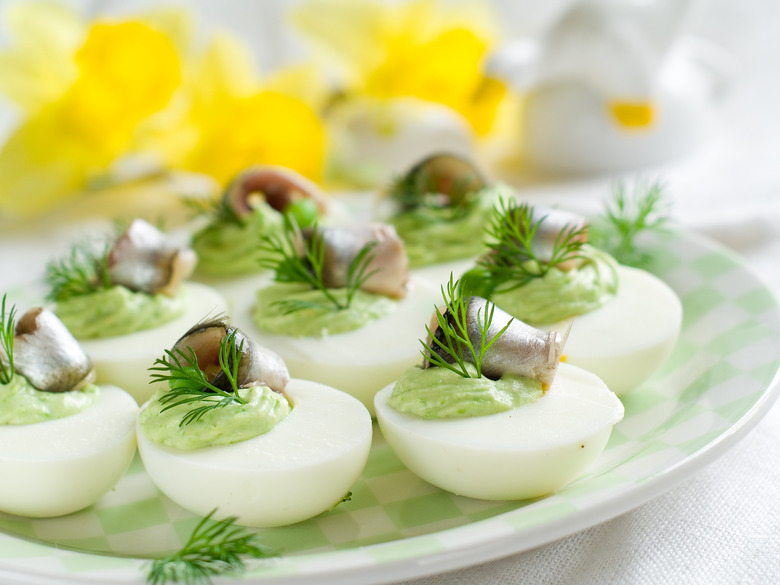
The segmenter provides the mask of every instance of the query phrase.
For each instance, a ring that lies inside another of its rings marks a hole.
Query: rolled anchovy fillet
[[[564,210],[536,206],[532,208],[533,220],[540,222],[532,240],[532,247],[534,252],[541,261],[548,263],[551,259],[556,240],[563,233],[583,230],[572,239],[583,243],[587,241],[587,219],[583,216]],[[576,261],[569,260],[556,265],[563,270],[568,270],[576,267]]]
[[[498,307],[494,307],[493,317],[485,339],[489,342],[509,323],[508,327],[486,352],[481,363],[482,375],[492,379],[498,379],[504,374],[508,373],[539,380],[546,387],[551,385],[557,371],[562,351],[562,343],[557,333],[553,331],[547,332],[539,330],[510,315]],[[490,308],[489,303],[482,297],[470,297],[466,310],[466,324],[469,339],[474,348],[481,348],[479,324],[484,321],[485,314]],[[454,361],[450,355],[445,352],[429,339],[428,345],[434,349],[435,353],[450,363]],[[436,338],[443,341],[443,334],[436,324],[435,314],[431,330]],[[460,353],[465,361],[473,362],[473,358],[467,348],[462,346]],[[447,310],[444,315],[448,322],[453,323],[453,315]],[[426,359],[423,367],[427,368],[435,365]]]
[[[381,224],[368,225],[336,227],[320,227],[316,229],[322,239],[325,251],[323,274],[324,285],[328,288],[341,288],[346,286],[349,267],[362,248],[370,243],[375,242],[369,253],[372,257],[366,269],[365,274],[373,272],[360,287],[364,291],[400,299],[406,295],[409,276],[408,266],[409,262],[403,243],[392,226]],[[305,238],[310,239],[315,236],[313,229],[308,229],[303,232]]]
[[[64,392],[78,389],[85,385],[94,381],[95,375],[91,360],[67,328],[53,312],[43,308],[33,308],[26,312],[17,322],[14,339],[14,368],[17,373],[23,376],[38,390],[49,392]]]
[[[195,325],[177,341],[173,347],[174,354],[178,350],[189,356],[190,347],[195,354],[199,368],[203,371],[210,383],[225,391],[232,391],[229,380],[220,367],[219,358],[220,341],[236,331],[236,347],[243,345],[239,359],[237,378],[237,387],[242,388],[257,385],[264,385],[282,394],[290,378],[289,371],[282,358],[272,351],[253,342],[239,329],[217,319]]]
[[[283,167],[268,165],[258,165],[249,168],[240,173],[231,183],[224,192],[223,199],[239,217],[243,217],[251,213],[253,208],[251,200],[253,196],[258,196],[265,200],[268,205],[281,213],[292,203],[298,200],[307,198],[313,200],[321,214],[325,211],[326,203],[326,197],[316,184],[290,169]]]
[[[163,233],[144,220],[136,219],[117,240],[107,256],[108,274],[112,284],[122,285],[134,291],[152,294],[159,293],[174,297],[181,282],[191,275],[197,262],[197,255],[190,249],[177,247],[170,243]]]
[[[405,181],[413,187],[415,192],[425,195],[439,195],[441,207],[458,205],[467,194],[478,191],[486,187],[487,183],[481,174],[471,162],[457,155],[445,153],[438,153],[427,157],[413,166],[406,174]]]

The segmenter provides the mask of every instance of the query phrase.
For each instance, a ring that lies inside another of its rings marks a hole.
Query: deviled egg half
[[[559,334],[535,329],[478,297],[463,297],[451,284],[443,312],[437,309],[429,328],[428,351],[422,365],[411,368],[398,381],[382,389],[375,398],[377,420],[384,437],[405,466],[429,483],[458,495],[491,500],[511,500],[538,497],[559,489],[583,472],[603,451],[614,425],[622,419],[624,411],[621,402],[596,375],[560,361],[563,343]]]
[[[338,388],[356,397],[373,413],[373,395],[419,359],[417,340],[424,332],[422,326],[437,295],[436,289],[424,279],[410,279],[404,246],[392,227],[382,224],[343,227],[315,227],[299,231],[291,229],[286,232],[286,239],[271,243],[277,257],[274,283],[259,290],[252,306],[249,302],[237,309],[234,319],[255,338],[281,355],[294,377],[309,379]]]
[[[128,467],[136,449],[135,432],[137,405],[131,396],[116,386],[94,384],[95,374],[90,359],[56,315],[44,308],[31,308],[15,323],[15,309],[6,314],[3,301],[2,322],[2,346],[0,350],[0,499],[0,512],[30,517],[52,517],[72,513],[94,504],[115,485]]]
[[[208,203],[205,213],[205,224],[196,230],[192,237],[192,247],[198,257],[197,274],[223,278],[254,274],[264,271],[260,261],[262,254],[256,243],[261,236],[276,235],[283,230],[285,214],[292,215],[300,226],[310,225],[326,212],[328,207],[325,195],[315,183],[289,168],[270,165],[255,165],[244,170],[235,177],[227,187],[218,201]]]
[[[219,320],[195,324],[151,369],[156,380],[169,383],[143,406],[138,418],[138,448],[148,475],[164,494],[186,509],[204,516],[216,508],[215,518],[237,517],[240,525],[259,527],[286,525],[310,518],[339,504],[362,472],[368,456],[372,436],[371,419],[365,407],[356,399],[336,389],[310,381],[291,378],[280,356],[252,341],[239,330]]]
[[[514,193],[508,186],[490,185],[474,164],[468,160],[454,154],[447,152],[433,154],[416,163],[404,174],[392,182],[387,190],[387,200],[391,209],[389,222],[394,226],[405,245],[411,268],[438,283],[446,282],[450,273],[460,274],[473,264],[475,258],[486,250],[483,240],[484,230],[502,196],[511,197]]]
[[[188,326],[206,316],[225,313],[228,305],[218,292],[206,285],[187,281],[197,262],[197,257],[191,249],[177,245],[155,227],[143,220],[137,218],[117,237],[106,243],[94,242],[74,246],[69,255],[47,265],[46,279],[50,289],[47,299],[53,303],[53,310],[81,343],[85,351],[91,357],[99,381],[124,387],[141,405],[151,394],[146,369],[165,347],[169,347]]]
[[[667,284],[646,271],[618,264],[608,253],[587,244],[587,223],[585,218],[562,210],[538,208],[503,200],[495,214],[488,232],[488,251],[478,262],[476,267],[461,276],[467,291],[487,297],[510,314],[536,327],[567,334],[566,361],[597,374],[613,392],[619,395],[642,384],[664,363],[673,350],[682,327],[682,303]]]

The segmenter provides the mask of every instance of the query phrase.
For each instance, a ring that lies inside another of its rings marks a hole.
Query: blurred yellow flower
[[[506,87],[499,82],[485,77],[481,71],[482,61],[493,44],[495,37],[484,3],[477,3],[442,6],[435,0],[416,0],[392,5],[361,0],[311,0],[300,7],[294,15],[294,21],[302,32],[335,58],[344,76],[347,93],[368,95],[379,98],[410,96],[444,104],[459,112],[467,119],[478,134],[485,134],[490,130],[499,105],[506,95]]]
[[[223,183],[248,165],[259,163],[286,165],[316,180],[322,171],[325,147],[325,130],[311,105],[322,98],[310,70],[291,68],[259,82],[245,49],[228,35],[216,35],[199,58],[191,58],[191,21],[183,11],[157,9],[131,19],[99,19],[86,25],[69,8],[47,1],[10,3],[6,19],[12,46],[0,52],[0,91],[20,108],[22,119],[0,150],[0,217],[32,215],[60,204],[91,186],[103,184],[117,162],[148,154],[168,168],[208,173]]]
[[[187,170],[209,174],[224,184],[240,171],[253,164],[275,164],[289,167],[315,180],[319,178],[322,170],[325,148],[325,129],[304,95],[294,94],[311,90],[312,84],[303,82],[291,73],[281,78],[270,78],[262,82],[256,76],[245,48],[233,38],[223,34],[215,36],[202,57],[195,62],[183,89],[188,104],[179,111],[178,131],[169,127],[158,132],[157,140],[178,140],[180,145],[167,149],[169,153],[179,152],[169,161],[173,166]]]
[[[133,150],[136,126],[146,117],[166,106],[181,79],[181,62],[173,43],[167,34],[141,21],[100,21],[83,30],[74,16],[61,24],[62,49],[75,46],[75,52],[50,55],[45,42],[39,50],[25,35],[36,28],[23,25],[46,13],[53,5],[38,2],[17,5],[16,10],[20,17],[10,21],[11,26],[22,24],[11,35],[19,44],[4,54],[3,59],[12,66],[18,85],[8,76],[1,76],[0,87],[18,101],[23,101],[26,94],[35,98],[27,108],[30,115],[10,136],[0,152],[0,209],[11,214],[32,214],[63,201],[85,187],[90,179],[103,173],[116,158]],[[46,82],[46,71],[52,71],[57,80],[51,83]],[[85,31],[79,44],[72,42],[80,30]]]

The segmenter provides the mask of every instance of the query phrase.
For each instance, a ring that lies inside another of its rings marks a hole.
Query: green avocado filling
[[[566,271],[553,267],[544,276],[533,279],[519,287],[514,287],[509,283],[500,284],[492,294],[491,301],[513,316],[527,323],[535,326],[552,324],[596,309],[604,305],[616,294],[618,286],[617,263],[610,255],[591,246],[583,246],[582,251],[584,259],[578,268]]]
[[[284,216],[264,202],[260,202],[252,213],[236,222],[221,221],[211,223],[193,236],[192,247],[198,256],[197,270],[201,273],[217,276],[235,276],[256,273],[263,270],[260,264],[263,254],[258,245],[258,238],[263,235],[272,235],[281,233],[284,225]]]
[[[256,297],[256,303],[252,313],[255,323],[264,330],[296,337],[321,337],[331,334],[337,334],[359,329],[370,321],[391,314],[397,302],[382,295],[373,294],[358,290],[347,309],[336,310],[320,291],[310,288],[307,284],[293,283],[275,283],[258,291]],[[305,308],[290,312],[284,310],[284,303],[292,302],[308,304]],[[330,293],[344,304],[346,299],[346,289],[329,289]]]
[[[97,401],[100,395],[100,389],[95,384],[87,384],[81,389],[64,392],[47,392],[38,390],[30,384],[28,380],[21,375],[15,374],[8,384],[0,384],[0,424],[7,425],[25,425],[53,420],[73,415],[84,411]]]
[[[186,288],[182,285],[174,298],[161,294],[150,295],[142,292],[134,292],[122,286],[113,286],[106,289],[100,289],[91,293],[71,297],[56,303],[55,313],[75,337],[79,340],[112,337],[154,328],[169,322],[184,314],[188,303]]]
[[[466,378],[456,373],[441,367],[433,367],[426,369],[416,366],[408,369],[396,383],[387,404],[397,411],[428,419],[459,418],[488,415],[506,411],[535,401],[543,395],[541,381],[507,374],[495,381],[485,377],[474,377]],[[466,366],[472,376],[476,376],[476,368],[468,362]]]
[[[507,187],[494,186],[483,189],[475,194],[473,201],[460,214],[451,208],[420,207],[400,214],[391,220],[403,242],[412,268],[443,262],[477,256],[486,250],[483,241],[483,231],[502,195],[507,196],[511,193]]]
[[[207,411],[203,416],[183,426],[180,424],[184,416],[190,411],[201,406],[203,400],[190,402],[167,409],[160,401],[161,396],[167,393],[167,389],[158,391],[141,411],[139,415],[139,423],[145,436],[156,443],[179,449],[194,449],[212,446],[226,445],[250,439],[261,435],[271,430],[291,412],[291,407],[286,397],[265,386],[254,386],[239,390],[240,395],[247,403],[232,402],[225,406]]]

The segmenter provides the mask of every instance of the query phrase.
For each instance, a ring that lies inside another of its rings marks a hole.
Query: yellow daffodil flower
[[[36,27],[22,26],[12,34],[18,45],[2,56],[13,65],[18,85],[8,76],[3,77],[0,87],[18,101],[24,101],[26,96],[34,97],[27,108],[31,115],[12,133],[0,151],[0,211],[15,215],[27,215],[39,212],[65,200],[84,188],[91,178],[105,172],[115,158],[133,150],[136,126],[146,117],[166,106],[181,79],[181,60],[168,35],[144,22],[135,21],[100,21],[87,28],[75,51],[57,56],[46,55],[48,42],[37,54],[34,42],[24,36]],[[71,46],[79,28],[76,18],[61,22],[59,47]],[[39,83],[48,68],[56,72],[57,83]],[[48,6],[32,3],[31,14],[41,14]],[[28,15],[15,21],[24,23],[30,20]],[[70,22],[71,32],[65,32],[66,22]]]
[[[308,102],[319,98],[309,95],[294,95],[298,90],[303,94],[311,91],[312,84],[303,83],[302,72],[282,74],[263,83],[257,78],[245,48],[233,38],[223,34],[215,36],[202,57],[196,61],[183,89],[185,105],[178,111],[180,118],[167,121],[167,125],[157,128],[154,140],[157,144],[167,143],[166,151],[174,156],[168,161],[172,166],[190,171],[209,174],[224,185],[240,171],[253,164],[275,164],[289,167],[313,179],[319,179],[323,165],[325,146],[325,129]]]
[[[499,105],[506,93],[505,85],[485,77],[481,71],[482,61],[493,44],[495,36],[482,3],[445,7],[433,0],[418,0],[392,5],[361,0],[311,0],[294,13],[294,20],[300,30],[337,60],[344,76],[347,92],[381,98],[411,96],[447,105],[464,116],[478,134],[485,134],[490,130]]]

